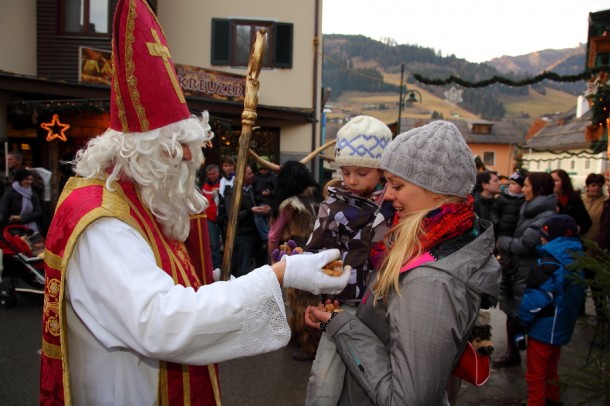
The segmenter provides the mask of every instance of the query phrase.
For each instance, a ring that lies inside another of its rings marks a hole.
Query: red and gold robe
[[[116,218],[128,224],[138,231],[153,250],[158,265],[178,284],[195,289],[212,281],[206,218],[203,214],[191,220],[191,234],[186,244],[166,238],[154,217],[141,201],[133,184],[126,182],[114,183],[115,191],[108,191],[103,180],[76,178],[67,183],[61,196],[46,240],[45,263],[46,284],[43,317],[40,403],[46,405],[72,404],[68,361],[67,328],[65,316],[65,274],[70,258],[80,234],[95,220],[106,217]],[[217,365],[193,366],[161,361],[159,367],[158,405],[220,405],[220,391]]]

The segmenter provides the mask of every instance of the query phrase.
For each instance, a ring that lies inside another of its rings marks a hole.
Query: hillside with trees
[[[561,75],[580,73],[584,68],[584,50],[550,50],[538,52],[537,58],[530,54],[529,58],[511,57],[496,58],[488,63],[472,63],[452,55],[444,56],[432,49],[413,45],[400,45],[391,40],[377,41],[363,36],[343,35],[324,35],[323,86],[332,88],[330,102],[340,100],[345,92],[360,92],[395,94],[399,93],[401,64],[405,66],[405,80],[408,88],[416,87],[434,98],[445,99],[445,94],[452,86],[436,86],[419,83],[413,77],[414,73],[433,79],[444,79],[452,75],[471,82],[476,82],[496,76],[502,76],[513,81],[518,81],[544,70],[556,72]],[[512,114],[520,114],[529,119],[528,111],[517,111],[506,103],[515,103],[521,107],[524,101],[535,96],[546,95],[549,89],[553,89],[553,94],[563,105],[580,93],[585,86],[583,81],[565,84],[546,81],[530,86],[515,87],[498,84],[477,88],[459,87],[463,92],[460,107],[487,120],[499,120],[507,116],[507,111]],[[529,59],[529,64],[523,61]]]

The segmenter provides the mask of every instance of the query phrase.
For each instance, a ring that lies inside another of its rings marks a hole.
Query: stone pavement
[[[222,400],[223,406],[280,406],[303,405],[311,362],[292,361],[291,355],[295,348],[287,347],[268,354],[225,362],[220,365]],[[0,309],[0,323],[3,327],[0,339],[0,406],[20,406],[38,404],[39,356],[41,324],[40,319],[42,304],[40,300],[28,300],[21,297],[15,309]],[[458,402],[458,406],[517,406],[526,396],[524,366],[493,371],[489,382],[479,389],[467,384],[462,385]],[[595,320],[591,317],[592,309],[589,305],[586,312],[590,315],[581,317],[571,343],[563,349],[560,364],[560,374],[564,380],[584,365],[595,328]],[[503,313],[495,308],[492,312],[492,324],[497,357],[507,348],[504,326],[505,320]],[[562,397],[566,405],[589,404],[604,404],[600,401],[583,403],[584,395],[568,388]],[[593,355],[599,354],[601,348],[593,347]]]
[[[295,348],[287,347],[272,353],[223,363],[220,366],[223,406],[271,406],[304,405],[306,386],[311,362],[293,361],[290,357]],[[483,387],[478,388],[463,382],[458,399],[457,406],[520,406],[527,396],[527,389],[524,376],[525,372],[525,352],[522,352],[522,366],[493,370],[490,379]],[[560,377],[565,380],[585,364],[596,324],[591,304],[587,306],[587,315],[580,316],[572,342],[563,348],[560,363]],[[492,310],[492,331],[496,352],[492,358],[502,355],[506,349],[505,316],[498,308]],[[584,395],[568,387],[562,394],[565,406],[581,404],[594,405],[604,403],[584,402]],[[599,354],[600,348],[594,346],[592,356]]]
[[[493,369],[489,380],[482,388],[477,388],[469,384],[463,384],[461,389],[458,406],[519,406],[527,397],[527,386],[525,380],[526,351],[522,351],[522,366],[497,369]],[[592,317],[593,311],[592,306],[587,306],[587,314],[580,317],[570,344],[563,347],[559,366],[560,379],[568,381],[585,365],[596,325],[596,318]],[[492,312],[493,338],[496,348],[496,352],[492,358],[501,356],[506,348],[506,341],[504,325],[506,319],[504,313],[495,308]],[[566,388],[562,393],[562,400],[565,405],[574,405],[581,404],[594,405],[599,403],[589,402],[583,403],[585,396],[572,388]],[[592,357],[599,355],[600,347],[594,347],[591,353]]]

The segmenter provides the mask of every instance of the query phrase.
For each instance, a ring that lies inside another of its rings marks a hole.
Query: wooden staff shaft
[[[246,85],[244,101],[244,109],[242,113],[242,131],[239,140],[239,144],[236,173],[233,188],[231,207],[229,208],[226,238],[224,242],[224,253],[222,265],[222,280],[228,280],[231,272],[233,252],[239,212],[241,204],[243,185],[243,180],[248,158],[248,151],[253,127],[257,117],[256,110],[258,99],[258,95],[259,83],[258,78],[261,69],[266,35],[266,29],[261,29],[257,32],[257,36],[253,46],[248,66],[246,78]]]

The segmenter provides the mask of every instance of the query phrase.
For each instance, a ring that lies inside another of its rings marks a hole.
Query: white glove
[[[213,270],[213,281],[216,282],[220,281],[222,272],[219,268],[217,268]],[[231,273],[229,280],[235,279],[235,278]]]
[[[338,249],[331,249],[322,251],[316,254],[307,253],[298,255],[285,255],[281,258],[285,263],[285,269],[283,281],[283,286],[300,289],[316,294],[325,293],[330,294],[340,292],[347,285],[350,274],[351,267],[346,266],[340,276],[336,277],[330,276],[323,272],[322,269],[325,265],[340,258],[340,253]]]

